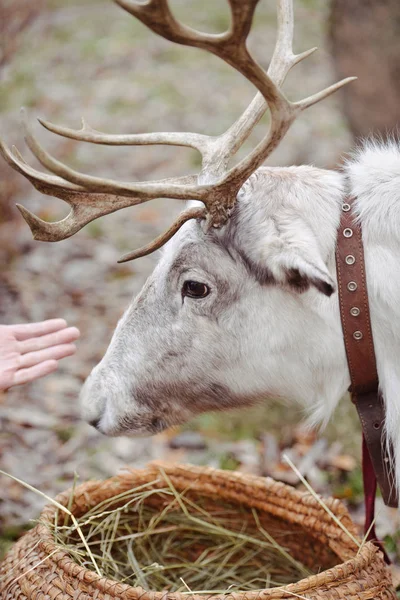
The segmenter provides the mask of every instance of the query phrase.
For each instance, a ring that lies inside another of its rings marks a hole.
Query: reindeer
[[[296,55],[292,52],[293,12],[291,0],[278,1],[278,32],[276,46],[267,72],[256,62],[247,49],[246,42],[258,0],[229,0],[232,21],[229,30],[221,34],[200,33],[175,20],[166,0],[148,0],[143,4],[130,0],[115,0],[121,7],[168,40],[214,53],[246,77],[259,91],[247,109],[227,131],[217,137],[183,132],[112,135],[96,131],[84,123],[79,131],[40,121],[47,130],[64,137],[96,144],[117,145],[163,144],[195,148],[203,156],[200,174],[148,182],[121,182],[82,174],[53,158],[36,140],[24,116],[25,135],[28,147],[52,176],[29,167],[17,150],[1,145],[3,157],[41,192],[60,198],[71,206],[71,213],[60,222],[46,223],[20,205],[19,209],[37,240],[58,241],[73,235],[92,220],[115,211],[160,197],[190,201],[188,206],[169,230],[145,247],[122,257],[121,262],[138,258],[164,246],[158,265],[118,323],[106,354],[87,379],[81,393],[84,418],[105,435],[152,435],[205,411],[244,407],[272,397],[301,404],[312,423],[326,424],[350,383],[336,290],[335,247],[342,205],[348,193],[357,196],[356,211],[362,224],[373,333],[380,383],[386,402],[387,419],[386,436],[393,446],[398,485],[400,481],[400,403],[396,395],[400,385],[400,266],[400,148],[394,140],[385,144],[371,142],[357,150],[342,172],[305,166],[276,168],[262,166],[299,114],[352,80],[347,79],[303,100],[292,102],[280,90],[288,71],[316,49]],[[261,142],[233,167],[230,162],[267,109],[270,113],[269,128]]]

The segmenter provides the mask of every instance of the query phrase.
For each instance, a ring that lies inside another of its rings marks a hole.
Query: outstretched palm
[[[76,327],[67,327],[66,321],[62,319],[52,319],[46,321],[35,323],[11,325],[0,325],[0,390],[5,390],[13,386],[26,383],[49,374],[57,368],[59,360],[74,353],[76,348],[73,342],[81,335]]]

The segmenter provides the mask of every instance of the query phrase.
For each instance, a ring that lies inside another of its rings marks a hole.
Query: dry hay
[[[55,541],[81,566],[92,568],[94,560],[99,571],[105,577],[149,590],[188,593],[214,593],[263,589],[295,582],[310,575],[311,571],[292,557],[285,548],[283,536],[289,532],[265,530],[261,516],[256,509],[220,501],[216,502],[204,496],[193,495],[189,490],[178,492],[164,471],[165,486],[161,488],[151,481],[103,501],[77,519],[78,525],[70,522],[68,514],[57,513],[52,531]]]

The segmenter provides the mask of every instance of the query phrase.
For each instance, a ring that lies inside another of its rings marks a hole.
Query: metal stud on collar
[[[355,317],[359,316],[361,311],[360,310],[358,307],[352,307],[350,310],[350,314],[354,317]]]
[[[347,285],[347,289],[351,292],[353,292],[357,290],[357,283],[354,281],[350,281]]]
[[[345,213],[346,212],[350,211],[351,207],[350,204],[346,203],[343,203],[342,205],[342,209]]]
[[[344,237],[349,238],[353,236],[353,230],[350,228],[345,228],[343,231],[343,233]]]
[[[352,265],[354,264],[356,259],[355,259],[354,255],[348,255],[345,257],[345,261],[347,265]]]
[[[363,337],[363,335],[361,331],[358,330],[353,333],[353,338],[356,340],[361,340]]]

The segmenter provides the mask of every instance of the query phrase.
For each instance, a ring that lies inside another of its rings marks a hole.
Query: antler
[[[247,109],[229,129],[218,137],[182,132],[117,135],[106,134],[92,129],[82,119],[82,129],[74,130],[39,120],[46,129],[61,136],[97,144],[116,145],[139,145],[160,144],[192,147],[202,154],[202,168],[200,174],[148,182],[119,182],[80,173],[61,163],[44,150],[32,133],[24,115],[23,120],[27,145],[43,166],[55,175],[50,175],[37,171],[26,164],[16,149],[11,150],[0,140],[0,150],[10,166],[24,175],[40,192],[61,198],[71,206],[71,211],[65,219],[52,223],[44,222],[23,207],[18,207],[31,228],[34,238],[43,241],[57,241],[71,236],[92,220],[120,209],[142,203],[158,197],[201,200],[204,204],[204,209],[190,209],[181,214],[166,233],[160,236],[146,247],[124,256],[120,262],[127,261],[152,252],[163,245],[189,219],[207,218],[209,226],[220,227],[226,222],[234,206],[239,189],[252,173],[259,167],[278,144],[299,113],[331,94],[354,78],[347,78],[299,102],[290,102],[281,92],[280,87],[290,69],[313,52],[315,48],[295,56],[292,50],[293,28],[293,13],[292,0],[278,0],[278,35],[273,57],[266,73],[248,52],[246,42],[258,0],[228,0],[231,12],[231,27],[223,34],[210,34],[198,32],[177,21],[169,9],[168,0],[149,0],[144,4],[128,0],[113,0],[119,5],[141,21],[156,33],[179,44],[201,48],[215,54],[245,76],[259,91]],[[263,140],[237,165],[228,170],[229,161],[243,144],[268,107],[271,115],[269,128]]]

